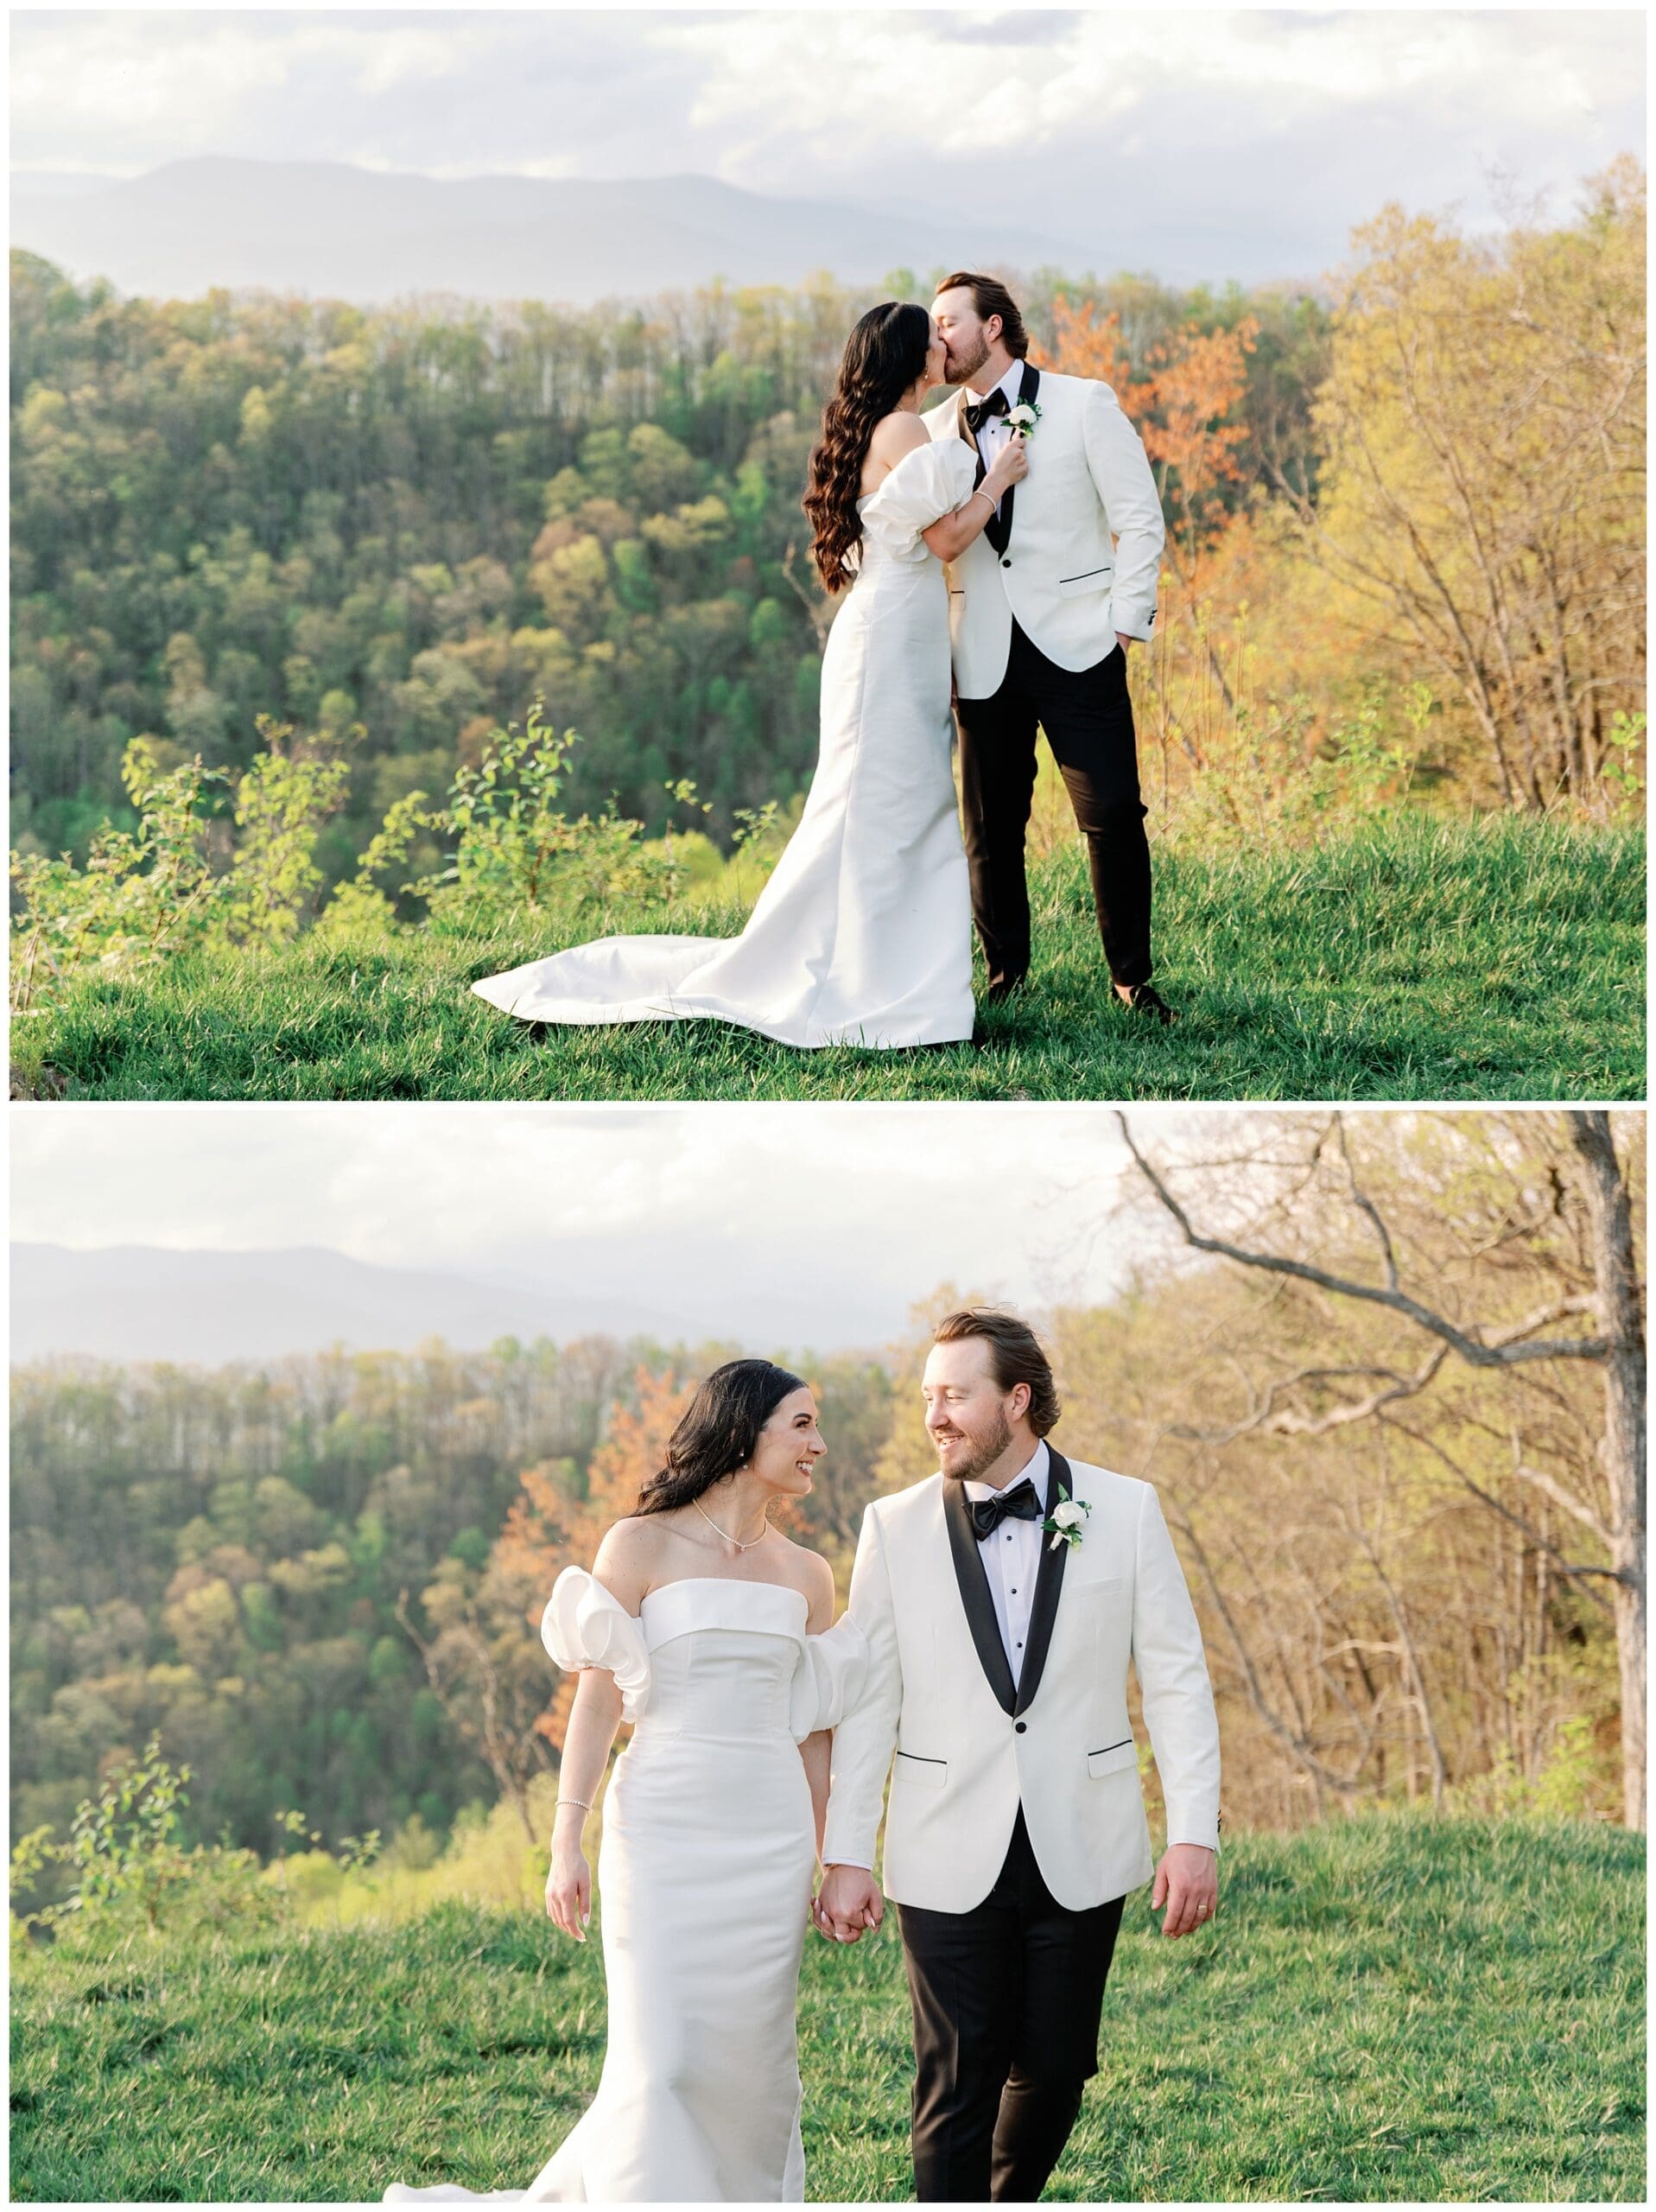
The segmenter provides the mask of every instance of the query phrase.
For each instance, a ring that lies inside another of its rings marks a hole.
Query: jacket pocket
[[[1137,1766],[1137,1745],[1130,1736],[1119,1742],[1088,1753],[1088,1777],[1100,1777]]]
[[[900,1751],[895,1756],[902,1764],[902,1770],[913,1781],[923,1786],[941,1789],[946,1784],[948,1764],[946,1760],[925,1758]]]
[[[1113,567],[1107,566],[1059,580],[1057,588],[1061,597],[1074,598],[1108,589],[1113,575]]]

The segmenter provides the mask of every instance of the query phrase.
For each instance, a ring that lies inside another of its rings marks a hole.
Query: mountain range
[[[381,1265],[318,1247],[232,1251],[122,1246],[88,1249],[20,1241],[11,1245],[11,1362],[71,1354],[121,1362],[159,1361],[206,1367],[234,1361],[261,1361],[344,1345],[353,1351],[409,1351],[433,1337],[460,1351],[482,1350],[505,1336],[566,1344],[593,1334],[697,1346],[716,1340],[770,1356],[789,1348],[830,1352],[883,1343],[902,1329],[906,1301],[865,1276],[855,1254],[790,1274],[765,1236],[732,1240],[716,1266],[698,1243],[663,1236],[624,1242],[593,1234],[504,1256],[492,1273]]]
[[[195,297],[214,286],[263,289],[374,304],[419,294],[452,294],[480,299],[534,299],[575,306],[642,297],[713,283],[800,285],[824,270],[845,284],[876,283],[901,268],[924,276],[966,264],[1028,271],[1050,264],[1075,276],[1111,274],[1104,229],[980,221],[968,213],[759,195],[698,175],[638,181],[545,180],[502,175],[449,181],[326,162],[286,162],[214,156],[179,160],[134,178],[99,181],[67,171],[12,177],[10,241],[85,279],[103,276],[127,295]]]
[[[646,1296],[635,1301],[582,1290],[376,1265],[320,1248],[225,1252],[126,1246],[87,1251],[36,1243],[11,1246],[11,1357],[15,1363],[68,1352],[117,1361],[164,1361],[206,1366],[324,1350],[338,1343],[357,1351],[410,1350],[437,1337],[458,1350],[481,1350],[504,1336],[568,1342],[581,1336],[650,1334],[667,1342],[704,1338],[687,1298],[682,1312]]]

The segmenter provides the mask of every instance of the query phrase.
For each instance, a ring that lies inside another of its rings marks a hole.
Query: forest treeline
[[[1643,1713],[1643,1503],[1625,1480],[1631,1389],[1641,1389],[1643,1166],[1636,1131],[1597,1115],[1488,1113],[1284,1121],[1260,1116],[1201,1151],[1149,1144],[1123,1203],[1158,1212],[1164,1190],[1199,1234],[1227,1234],[1272,1262],[1164,1257],[1113,1305],[1047,1317],[1066,1408],[1056,1439],[1065,1452],[1156,1482],[1200,1613],[1222,1717],[1228,1821],[1282,1829],[1371,1802],[1641,1817],[1643,1737],[1620,1716]],[[515,1802],[530,1834],[529,1792],[555,1766],[570,1691],[538,1643],[538,1615],[561,1566],[589,1562],[603,1527],[630,1507],[696,1380],[730,1350],[593,1340],[395,1355],[332,1354],[208,1372],[48,1361],[14,1374],[12,1434],[12,1835],[55,1827],[152,1732],[192,1770],[195,1833],[272,1853],[282,1809],[299,1806],[327,1840],[420,1822],[441,1836],[468,1802]],[[913,1333],[880,1357],[790,1357],[818,1390],[828,1455],[790,1528],[833,1560],[842,1598],[866,1499],[932,1471],[917,1391],[928,1320],[963,1294],[945,1286],[917,1312]]]
[[[692,780],[727,839],[739,812],[796,796],[815,758],[818,661],[830,609],[811,577],[799,500],[819,410],[846,331],[875,292],[708,289],[631,312],[422,304],[383,309],[219,292],[194,302],[129,299],[12,255],[14,836],[25,852],[84,851],[99,822],[132,820],[120,773],[130,741],[149,734],[163,770],[195,756],[239,774],[260,751],[262,714],[339,747],[350,788],[318,851],[326,883],[342,880],[386,811],[416,789],[434,792],[538,698],[549,727],[580,732],[564,796],[576,811],[616,802],[652,830],[669,818],[669,785]],[[1348,763],[1358,797],[1438,787],[1461,803],[1625,808],[1639,789],[1643,658],[1644,173],[1626,159],[1590,185],[1572,222],[1479,241],[1391,208],[1355,238],[1352,259],[1325,296],[1176,290],[1139,278],[1081,289],[1049,272],[1025,289],[1036,359],[1114,383],[1157,467],[1170,533],[1157,645],[1135,670],[1147,782],[1215,834],[1308,807],[1317,761]]]
[[[418,1640],[454,1627],[449,1607],[469,1605],[524,1485],[555,1484],[575,1510],[596,1482],[631,1497],[649,1469],[631,1454],[638,1406],[733,1353],[714,1344],[687,1351],[597,1338],[558,1347],[543,1339],[466,1354],[434,1344],[416,1354],[332,1354],[208,1371],[60,1360],[14,1370],[11,1432],[13,1836],[48,1821],[60,1829],[111,1765],[159,1727],[168,1754],[196,1769],[193,1815],[203,1840],[220,1832],[267,1855],[280,1840],[275,1815],[298,1804],[331,1840],[377,1827],[389,1837],[414,1814],[445,1834],[461,1805],[499,1794],[485,1751],[454,1719],[446,1654],[429,1679]],[[879,1361],[808,1360],[834,1438],[834,1465],[807,1507],[802,1530],[847,1560],[889,1421],[891,1382]],[[549,1703],[555,1681],[532,1626],[517,1618],[487,1622],[534,1713]]]

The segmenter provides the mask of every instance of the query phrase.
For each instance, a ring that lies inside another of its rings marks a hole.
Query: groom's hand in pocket
[[[867,1929],[879,1929],[883,1919],[885,1899],[870,1870],[848,1865],[834,1865],[826,1869],[813,1916],[819,1932],[830,1940],[853,1942]]]

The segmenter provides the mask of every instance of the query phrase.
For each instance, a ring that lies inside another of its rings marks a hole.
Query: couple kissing
[[[739,937],[610,936],[474,982],[485,1000],[528,1021],[581,1024],[718,1018],[801,1050],[844,1044],[883,1050],[964,1043],[974,1036],[972,925],[982,945],[991,1001],[1021,986],[1032,957],[1024,847],[1035,783],[1037,727],[1045,732],[1086,845],[1099,931],[1116,1000],[1134,1018],[1164,1024],[1174,1017],[1151,981],[1152,879],[1126,662],[1130,645],[1152,635],[1164,522],[1143,444],[1105,383],[1036,369],[1018,304],[994,277],[961,271],[942,286],[931,308],[891,301],[863,315],[847,340],[803,496],[820,578],[840,603],[822,659],[820,751],[803,816]],[[957,804],[950,750],[957,730],[961,797]],[[923,400],[941,385],[954,397],[923,412]]]

